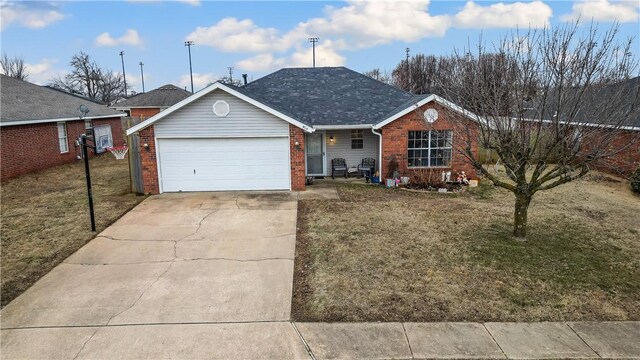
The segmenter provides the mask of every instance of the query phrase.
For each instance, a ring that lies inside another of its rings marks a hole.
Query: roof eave
[[[45,119],[33,120],[22,120],[6,121],[0,122],[0,126],[4,127],[5,126],[28,125],[33,124],[47,123],[56,122],[73,121],[88,120],[109,118],[126,117],[126,114],[116,114],[112,115],[90,116],[82,118],[78,117],[60,118]]]

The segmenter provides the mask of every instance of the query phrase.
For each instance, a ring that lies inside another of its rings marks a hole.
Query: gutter
[[[0,126],[4,127],[7,126],[28,125],[32,124],[47,123],[60,122],[73,121],[88,120],[110,118],[125,117],[128,115],[124,114],[120,114],[97,116],[88,116],[84,118],[80,118],[79,116],[67,118],[48,119],[36,120],[9,121],[0,122]]]
[[[375,131],[375,127],[371,126],[371,132],[379,137],[379,142],[378,151],[379,149],[378,158],[379,178],[382,178],[382,134]]]

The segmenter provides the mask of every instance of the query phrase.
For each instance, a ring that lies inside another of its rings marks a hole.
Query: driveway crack
[[[142,291],[138,297],[130,306],[118,313],[110,317],[106,324],[106,326],[110,325],[111,321],[115,318],[129,310],[133,308],[148,290],[158,282],[162,276],[164,276],[170,269],[175,262],[176,261],[172,261],[163,272]]]

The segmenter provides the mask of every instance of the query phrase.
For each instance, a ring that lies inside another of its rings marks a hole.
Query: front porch
[[[379,171],[379,138],[371,132],[371,128],[360,128],[358,129],[336,129],[316,130],[315,132],[305,135],[305,152],[306,176],[321,177],[330,177],[333,175],[332,166],[332,160],[338,158],[344,159],[347,168],[351,172],[357,171],[358,165],[362,164],[363,159],[373,159],[375,163],[375,170]],[[341,172],[337,177],[344,177],[344,174]]]

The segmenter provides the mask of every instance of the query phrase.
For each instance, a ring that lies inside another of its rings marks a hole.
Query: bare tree
[[[370,70],[363,73],[363,75],[370,77],[374,79],[388,84],[392,84],[392,79],[390,75],[386,71],[382,71],[378,68],[377,68]]]
[[[26,65],[23,58],[17,56],[9,57],[5,52],[0,59],[0,69],[4,75],[15,78],[21,80],[27,80],[29,76]]]
[[[103,69],[84,52],[80,52],[72,57],[70,64],[72,71],[63,77],[59,77],[51,80],[49,85],[55,88],[63,90],[71,93],[78,94],[105,104],[108,104],[121,97],[125,97],[125,83],[122,74],[115,73],[111,70]]]
[[[489,50],[481,41],[475,53],[453,54],[451,66],[452,83],[442,87],[446,97],[456,99],[461,106],[474,114],[469,114],[477,124],[475,141],[485,148],[495,151],[504,165],[506,176],[501,176],[483,166],[473,148],[472,131],[469,127],[457,129],[464,134],[457,139],[468,139],[460,151],[481,173],[495,184],[515,193],[514,227],[513,233],[516,238],[525,238],[527,231],[527,219],[528,209],[534,195],[539,191],[547,190],[583,177],[596,165],[630,148],[638,146],[638,132],[630,132],[626,142],[615,141],[616,137],[640,117],[640,78],[635,77],[638,63],[630,51],[632,40],[619,41],[617,24],[604,33],[593,26],[585,31],[575,23],[552,29],[531,30],[523,36],[516,33],[507,36]]]

